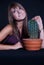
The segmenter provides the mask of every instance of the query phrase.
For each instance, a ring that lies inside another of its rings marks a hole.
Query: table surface
[[[0,60],[3,62],[7,61],[5,62],[9,63],[8,62],[12,63],[10,62],[15,63],[13,62],[17,63],[15,64],[20,63],[20,65],[22,64],[23,65],[22,63],[24,63],[24,65],[27,63],[28,64],[32,64],[30,65],[35,64],[35,65],[38,64],[36,65],[43,63],[44,63],[44,49],[43,49],[36,51],[28,51],[23,49],[20,49],[16,50],[0,50]]]
[[[14,56],[12,55],[17,56],[15,55],[20,56],[28,56],[26,55],[31,56],[35,56],[39,55],[40,56],[44,56],[44,49],[34,51],[30,51],[20,48],[22,49],[12,50],[13,49],[9,50],[0,50],[0,56],[7,56],[5,55],[10,56],[8,55]]]

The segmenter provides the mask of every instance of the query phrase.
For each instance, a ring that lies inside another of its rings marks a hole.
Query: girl
[[[5,50],[12,49],[16,49],[23,48],[22,45],[22,41],[21,43],[22,38],[28,38],[27,25],[27,16],[26,12],[24,8],[21,4],[17,3],[13,3],[9,5],[8,10],[8,16],[9,24],[3,28],[0,32],[0,42],[1,42],[0,46],[0,50],[4,50],[7,49]],[[31,19],[36,20],[39,26],[41,33],[40,34],[40,38],[44,39],[43,38],[43,26],[42,28],[43,24],[42,26],[42,20],[40,16],[36,16]],[[3,43],[3,44],[2,45],[2,43]]]
[[[8,7],[8,20],[9,20],[9,24],[6,26],[0,31],[0,42],[4,44],[0,44],[0,48],[1,50],[4,50],[4,49],[19,49],[19,48],[23,48],[21,43],[23,43],[21,42],[22,37],[26,36],[27,37],[27,35],[26,34],[27,33],[27,15],[26,12],[23,6],[20,4],[19,3],[12,3],[9,5],[9,7]],[[24,36],[23,35],[22,31],[25,33]],[[26,32],[26,33],[25,32]]]

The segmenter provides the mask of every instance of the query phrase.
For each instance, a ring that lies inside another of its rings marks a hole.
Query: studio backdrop
[[[40,15],[43,21],[43,27],[44,25],[44,2],[41,0],[1,0],[0,3],[0,30],[5,26],[8,24],[8,5],[12,2],[18,2],[22,4],[26,10],[27,11],[28,19],[29,20],[33,17],[39,15]]]

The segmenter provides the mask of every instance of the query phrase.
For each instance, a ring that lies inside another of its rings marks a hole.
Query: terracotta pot
[[[40,39],[23,39],[23,43],[26,50],[40,50],[41,48],[42,40]]]

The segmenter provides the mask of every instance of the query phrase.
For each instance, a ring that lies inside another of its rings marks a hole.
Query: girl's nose
[[[22,12],[18,11],[18,15],[19,14]]]

